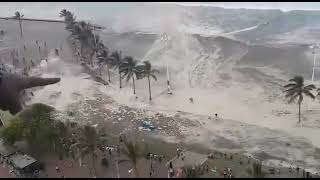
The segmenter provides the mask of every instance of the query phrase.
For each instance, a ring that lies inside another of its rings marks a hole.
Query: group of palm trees
[[[301,106],[303,99],[303,97],[304,95],[312,99],[313,100],[318,96],[320,95],[320,88],[317,89],[317,94],[316,96],[311,92],[316,89],[316,86],[312,84],[308,85],[305,85],[304,82],[304,78],[301,76],[296,76],[288,81],[290,81],[291,82],[283,87],[287,89],[283,92],[285,92],[285,97],[288,101],[288,103],[292,103],[297,101],[298,106],[299,124],[301,120]]]
[[[79,126],[75,123],[71,123],[68,121],[64,123],[62,122],[57,123],[58,126],[56,126],[58,130],[60,139],[60,144],[63,146],[57,148],[60,152],[60,156],[71,156],[74,161],[79,161],[80,166],[82,166],[82,161],[85,157],[89,157],[91,161],[91,166],[93,171],[92,174],[95,178],[97,174],[96,169],[96,163],[98,159],[99,155],[99,150],[101,151],[104,158],[105,158],[106,152],[105,146],[108,142],[108,138],[105,129],[103,128],[98,129],[92,126],[88,125],[83,126]],[[118,158],[116,164],[117,165],[124,162],[129,162],[132,166],[132,175],[135,177],[139,177],[139,173],[137,167],[137,163],[139,159],[143,156],[143,151],[138,144],[132,141],[125,141],[123,145],[118,146],[120,152],[126,157]]]
[[[131,56],[122,56],[122,51],[114,51],[110,53],[109,49],[105,46],[99,36],[94,33],[95,26],[91,24],[84,21],[77,22],[74,14],[64,8],[60,13],[60,17],[64,17],[66,25],[66,30],[71,31],[71,36],[79,43],[80,49],[77,54],[81,61],[87,60],[87,63],[91,65],[92,69],[94,67],[93,58],[95,54],[98,61],[99,73],[102,77],[102,69],[107,65],[108,81],[111,82],[110,69],[118,69],[119,79],[119,85],[122,89],[122,79],[125,78],[128,82],[131,78],[133,85],[133,93],[136,94],[135,80],[139,80],[147,77],[148,82],[149,92],[149,99],[152,100],[151,94],[151,90],[150,77],[157,81],[156,74],[160,71],[153,69],[151,63],[148,61],[144,61],[143,63],[139,64],[138,60],[135,59]],[[84,55],[87,54],[87,56]]]

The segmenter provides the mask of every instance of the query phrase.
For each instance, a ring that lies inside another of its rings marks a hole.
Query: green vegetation
[[[185,178],[199,178],[201,175],[201,167],[199,166],[194,167],[188,166],[189,167],[184,167],[183,170],[183,174]]]
[[[123,151],[127,158],[128,158],[127,161],[131,161],[130,162],[132,165],[133,166],[132,169],[133,170],[132,175],[136,176],[134,177],[139,177],[139,173],[137,167],[137,162],[140,157],[143,157],[143,153],[142,155],[143,150],[141,150],[138,144],[131,141],[127,142],[125,142],[125,148],[123,148]]]

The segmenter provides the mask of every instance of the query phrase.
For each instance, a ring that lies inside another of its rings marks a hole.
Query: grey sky
[[[295,10],[320,10],[320,2],[163,2],[166,3],[173,3],[188,6],[198,6],[202,5],[203,6],[215,6],[227,8],[237,8],[258,9],[280,9],[284,11]]]
[[[15,11],[19,11],[27,17],[34,18],[41,18],[60,19],[58,14],[61,9],[65,8],[75,13],[78,19],[88,19],[93,15],[98,23],[105,22],[123,15],[128,15],[133,12],[140,11],[144,3],[134,2],[67,2],[0,2],[0,16],[12,16]],[[297,9],[302,10],[320,10],[320,2],[178,2],[174,4],[177,4],[189,6],[199,5],[206,6],[216,6],[228,8],[237,8],[260,9],[280,9],[285,11]],[[167,3],[173,3],[172,1]]]
[[[33,16],[58,17],[57,12],[62,8],[66,8],[86,15],[89,13],[100,16],[107,15],[112,15],[120,13],[124,13],[138,5],[144,4],[143,3],[133,2],[69,2],[0,2],[0,16],[9,16],[13,14],[12,12],[18,10],[24,12],[28,16]],[[200,6],[198,5],[207,6],[216,6],[228,8],[268,9],[279,9],[287,11],[288,10],[320,10],[320,2],[161,2],[164,3],[172,3],[189,6],[193,5]]]

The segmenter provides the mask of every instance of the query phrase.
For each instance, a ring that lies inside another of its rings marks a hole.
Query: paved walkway
[[[8,166],[3,167],[5,166],[2,164],[0,166],[0,178],[15,178],[13,174],[9,172],[11,171],[10,170]]]

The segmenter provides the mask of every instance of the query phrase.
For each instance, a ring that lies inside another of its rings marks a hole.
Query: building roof
[[[15,154],[9,157],[9,159],[13,166],[17,168],[23,169],[28,166],[32,164],[37,161],[37,160],[32,157],[28,155],[25,155],[18,153]]]
[[[16,152],[18,151],[14,148],[8,145],[5,145],[2,139],[0,139],[0,155],[6,157],[7,157],[15,153]]]
[[[195,166],[202,165],[208,160],[207,155],[201,154],[194,152],[188,151],[184,151],[182,156],[178,157],[180,158],[175,157],[172,161],[172,164],[174,169],[190,166]],[[184,157],[184,160],[181,159]]]

